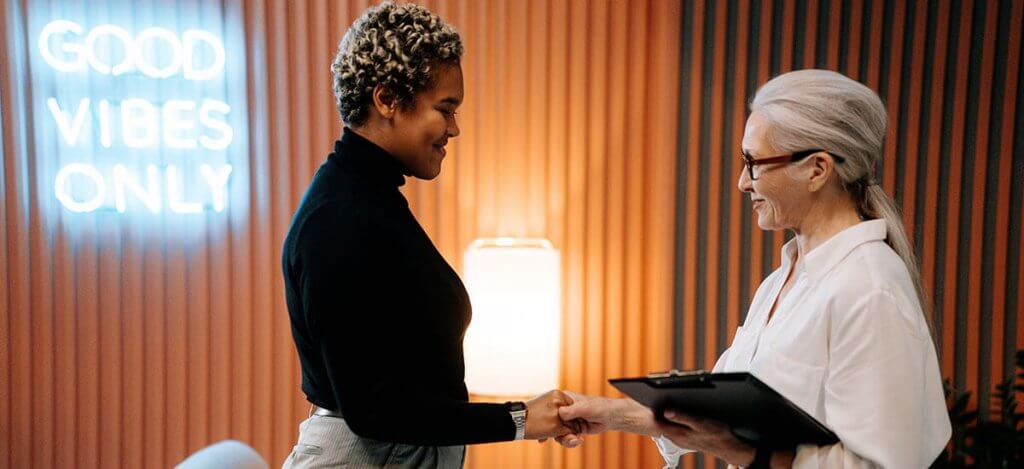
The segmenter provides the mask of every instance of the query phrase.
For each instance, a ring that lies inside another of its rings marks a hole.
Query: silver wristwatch
[[[523,440],[525,437],[525,428],[527,416],[527,408],[524,402],[509,402],[508,404],[511,417],[515,425],[516,431],[515,436],[515,440]]]

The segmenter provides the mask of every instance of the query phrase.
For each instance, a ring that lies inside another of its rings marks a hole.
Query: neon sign
[[[235,172],[228,154],[236,135],[231,116],[233,108],[224,98],[224,87],[227,53],[219,35],[200,29],[186,29],[180,34],[162,27],[147,27],[136,33],[114,24],[101,24],[88,29],[75,22],[59,18],[40,28],[36,46],[43,64],[54,74],[53,94],[42,98],[50,135],[56,137],[58,165],[52,181],[52,194],[67,211],[78,213],[101,211],[192,214],[225,211],[229,204],[231,179]],[[66,92],[63,88],[78,89],[77,80],[89,81],[88,92]]]
[[[223,44],[214,34],[200,30],[186,30],[180,38],[170,30],[156,27],[145,29],[133,38],[125,29],[110,24],[97,26],[84,35],[83,42],[63,43],[59,48],[67,57],[57,57],[50,42],[56,36],[69,34],[79,37],[83,37],[83,28],[76,23],[64,20],[55,20],[46,25],[40,33],[38,43],[40,52],[45,61],[56,70],[66,72],[81,71],[87,64],[98,73],[117,75],[136,69],[142,73],[153,78],[167,78],[181,71],[188,80],[207,80],[214,77],[223,70],[226,55]],[[97,53],[97,44],[105,37],[111,38],[121,46],[122,58],[115,63],[104,62],[103,54]],[[170,54],[166,64],[162,67],[154,62],[155,57],[145,53],[145,45],[150,42],[162,42],[170,48]],[[194,58],[196,48],[202,46],[210,47],[214,54],[213,62],[204,68],[196,66]]]

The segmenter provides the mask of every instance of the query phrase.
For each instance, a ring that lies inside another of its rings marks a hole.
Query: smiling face
[[[801,187],[784,168],[786,164],[768,164],[756,166],[753,171],[758,180],[752,181],[744,168],[740,173],[738,184],[739,190],[750,195],[755,213],[757,213],[759,227],[764,230],[796,229],[809,208],[809,192]],[[777,156],[781,153],[772,148],[767,137],[768,123],[755,111],[748,117],[742,143],[743,150],[755,159]]]
[[[431,180],[439,175],[449,139],[458,135],[460,131],[456,122],[455,112],[464,99],[464,91],[462,70],[459,63],[439,64],[433,73],[433,86],[417,94],[414,103],[407,107],[399,106],[395,111],[392,121],[393,128],[386,149],[405,166],[409,174],[420,179]]]

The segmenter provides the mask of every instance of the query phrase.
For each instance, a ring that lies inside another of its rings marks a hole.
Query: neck
[[[379,116],[374,116],[371,112],[371,115],[366,122],[356,127],[349,126],[348,129],[361,137],[371,141],[376,145],[384,149],[384,151],[391,155],[395,155],[394,148],[389,144],[392,140],[389,130],[387,122],[382,120]]]
[[[368,124],[364,124],[357,127],[348,127],[351,131],[369,141],[382,148],[390,153],[390,151],[385,144],[388,140],[378,127]]]
[[[836,197],[831,201],[823,201],[813,204],[801,224],[795,230],[798,247],[798,254],[800,258],[840,232],[861,222],[854,202],[844,195]]]

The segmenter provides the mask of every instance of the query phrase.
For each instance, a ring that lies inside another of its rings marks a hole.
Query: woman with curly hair
[[[439,175],[448,140],[460,134],[455,115],[464,95],[460,58],[464,49],[456,30],[420,5],[384,3],[366,11],[345,34],[332,67],[338,109],[345,126],[343,135],[316,174],[293,218],[282,252],[287,304],[302,374],[302,388],[312,406],[311,416],[300,424],[298,441],[284,467],[462,467],[466,444],[555,437],[572,433],[558,417],[557,407],[571,403],[565,394],[554,390],[525,403],[469,403],[465,385],[462,341],[471,317],[470,301],[462,282],[419,225],[399,189],[407,175],[429,181]]]

